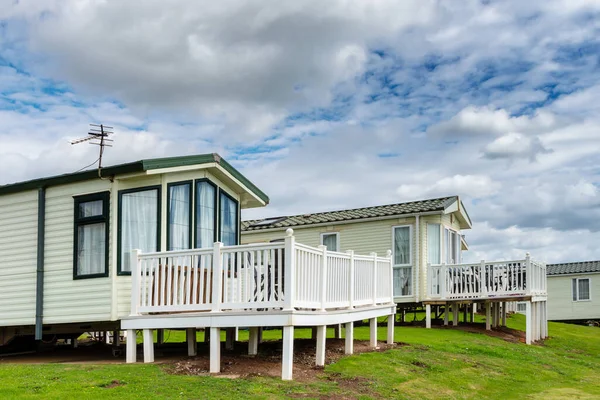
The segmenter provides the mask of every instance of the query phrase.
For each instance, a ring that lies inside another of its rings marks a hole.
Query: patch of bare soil
[[[112,380],[111,382],[106,384],[100,385],[100,387],[108,389],[114,388],[119,386],[123,386],[125,383],[118,380]]]

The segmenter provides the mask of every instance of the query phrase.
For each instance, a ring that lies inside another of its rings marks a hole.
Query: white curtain
[[[579,279],[578,282],[578,300],[589,300],[590,298],[589,285],[589,279]]]
[[[180,185],[170,186],[169,191],[169,237],[168,250],[184,250],[190,248],[190,224],[191,220],[190,211],[190,184],[182,184]]]
[[[441,264],[440,245],[440,224],[428,223],[427,226],[427,242],[428,258],[428,262],[432,264]]]
[[[94,201],[84,202],[79,204],[79,213],[78,218],[84,218],[96,216],[101,216],[103,213],[103,200],[96,200]]]
[[[215,230],[214,232],[216,214],[215,211],[215,206],[216,194],[214,186],[213,186],[207,182],[197,182],[196,215],[196,248],[205,248],[212,247],[215,241]]]
[[[78,228],[77,270],[77,275],[82,275],[101,274],[105,272],[105,263],[106,259],[105,255],[106,235],[106,224],[102,222],[93,224],[81,225]]]
[[[322,235],[322,244],[326,246],[328,251],[338,251],[337,244],[337,234],[326,234]]]
[[[221,193],[220,200],[221,209],[220,222],[221,242],[225,245],[237,245],[237,206],[235,202],[227,196]]]
[[[400,227],[394,228],[394,265],[406,265],[411,263],[410,254],[410,229],[407,225],[406,227]]]
[[[137,192],[122,194],[121,227],[121,269],[124,271],[130,271],[130,254],[132,249],[139,249],[143,252],[150,252],[157,251],[158,209],[158,189],[154,189]]]
[[[411,286],[412,278],[412,267],[402,267],[398,268],[393,268],[393,278],[394,296],[408,296],[412,294],[412,284]]]

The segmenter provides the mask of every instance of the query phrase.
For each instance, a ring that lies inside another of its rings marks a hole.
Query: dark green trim
[[[37,237],[37,256],[36,279],[36,304],[35,327],[35,340],[42,340],[43,334],[43,316],[44,282],[44,265],[45,255],[44,251],[45,247],[45,210],[46,188],[42,187],[38,189],[38,214]]]
[[[269,199],[267,195],[259,189],[249,180],[216,153],[208,154],[166,158],[148,159],[108,167],[101,169],[103,177],[110,177],[122,174],[142,172],[155,169],[214,163],[219,165],[256,195],[260,199],[268,205]],[[47,187],[78,182],[90,180],[98,179],[98,170],[95,169],[86,171],[43,178],[6,185],[0,186],[0,195],[19,192],[29,190],[35,190],[41,187]]]
[[[217,236],[219,213],[218,205],[219,187],[213,182],[207,178],[202,178],[194,180],[194,205],[195,209],[194,222],[194,240],[193,244],[194,248],[197,248],[198,210],[197,208],[198,204],[198,183],[207,183],[214,188],[214,207],[213,230],[213,242],[217,241]]]
[[[122,198],[123,194],[133,193],[137,192],[153,190],[157,190],[157,242],[156,251],[160,251],[161,247],[161,228],[162,224],[161,215],[161,199],[162,195],[161,191],[162,185],[154,185],[152,186],[138,187],[130,189],[120,190],[118,193],[118,215],[117,248],[117,275],[131,275],[130,271],[121,271],[122,235]]]
[[[97,193],[79,196],[74,196],[74,229],[73,252],[73,280],[94,278],[109,277],[109,249],[110,243],[109,239],[110,235],[110,192],[106,191]],[[79,238],[78,231],[78,227],[96,223],[105,223],[105,270],[103,273],[80,275],[77,273],[78,267],[77,262],[78,242]],[[102,200],[102,216],[79,217],[79,204],[98,200]]]
[[[192,240],[193,238],[193,223],[192,219],[193,215],[193,190],[194,192],[193,184],[193,180],[186,180],[188,181],[173,182],[167,184],[167,216],[166,220],[167,232],[167,251],[172,251],[170,240],[171,242],[170,225],[170,216],[171,210],[170,205],[171,195],[170,191],[171,187],[187,185],[189,188],[189,236],[188,241],[190,250],[193,246]]]
[[[225,191],[219,188],[219,219],[218,240],[222,243],[222,214],[221,216],[222,208],[221,195],[223,195],[234,202],[236,206],[236,220],[237,230],[236,234],[237,238],[236,237],[237,243],[233,244],[237,246],[240,242],[241,236],[240,227],[241,227],[239,202]]]

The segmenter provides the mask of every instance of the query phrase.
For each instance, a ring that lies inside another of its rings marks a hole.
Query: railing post
[[[221,249],[224,243],[219,242],[215,242],[213,247],[212,268],[212,312],[218,312],[222,310],[220,310],[223,288],[222,281],[223,283],[223,269]]]
[[[284,281],[284,310],[293,310],[294,306],[294,299],[295,295],[294,291],[295,285],[295,258],[296,260],[295,240],[292,228],[286,229],[285,248]]]
[[[394,287],[393,264],[392,257],[392,252],[389,248],[386,253],[387,259],[389,263],[390,277],[390,303],[394,304],[394,295],[393,291]],[[412,281],[412,276],[411,275],[411,279]]]
[[[526,274],[525,283],[526,293],[529,295],[533,294],[532,293],[532,288],[533,280],[531,264],[530,253],[528,252],[527,251],[525,260],[526,268]]]
[[[370,255],[373,259],[373,299],[372,304],[376,306],[377,300],[377,254],[371,251]]]
[[[482,296],[486,296],[487,294],[487,276],[485,273],[485,260],[481,260],[480,263],[480,269],[479,273],[480,277],[480,292]]]
[[[130,257],[131,283],[132,284],[131,291],[131,306],[130,315],[139,315],[138,308],[140,301],[140,274],[139,261],[140,249],[135,249],[130,252]]]
[[[324,245],[319,245],[318,247],[322,254],[321,266],[321,270],[320,289],[321,311],[326,311],[327,282],[327,247]]]
[[[443,299],[447,299],[448,291],[448,268],[445,263],[442,263],[441,268],[440,266],[441,275],[441,279],[439,279],[439,282],[441,286],[440,294],[441,293]]]
[[[349,277],[349,287],[348,291],[349,295],[349,307],[347,307],[351,309],[354,308],[354,297],[355,275],[355,270],[354,251],[352,250],[347,250],[346,253],[349,254],[350,258]]]

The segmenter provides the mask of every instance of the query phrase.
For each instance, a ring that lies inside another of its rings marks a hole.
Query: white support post
[[[234,344],[235,332],[234,328],[227,328],[226,331],[226,349],[229,350],[233,350],[234,348]]]
[[[196,341],[196,329],[194,328],[187,328],[186,331],[186,339],[188,350],[188,356],[196,356],[197,354]]]
[[[210,330],[211,339],[210,342],[210,373],[220,373],[220,356],[221,349],[220,332],[220,328],[216,327],[211,327]]]
[[[143,337],[144,359],[144,363],[154,363],[154,346],[153,331],[150,329],[143,329]]]
[[[295,295],[294,291],[295,283],[295,260],[296,256],[295,241],[292,228],[288,228],[286,231],[285,246],[284,283],[284,309],[289,311],[294,309],[294,301]],[[291,378],[291,368],[290,370],[290,380]],[[293,347],[293,342],[291,346]]]
[[[320,289],[320,295],[321,311],[326,311],[327,282],[327,247],[324,245],[319,245],[318,247],[322,254],[321,265]]]
[[[353,342],[354,334],[353,329],[354,323],[352,322],[347,322],[345,325],[345,354],[349,355],[353,354]]]
[[[547,310],[547,301],[544,301],[544,319],[543,323],[545,335],[544,333],[544,339],[549,337],[548,323]]]
[[[370,347],[375,348],[377,347],[377,318],[371,318],[370,321]]]
[[[431,306],[432,305],[428,304],[426,306],[426,328],[429,329],[431,328]]]
[[[453,326],[458,326],[459,322],[459,304],[455,302],[452,306],[453,316]]]
[[[249,331],[248,353],[250,355],[257,355],[258,345],[258,327],[251,327],[250,326]]]
[[[282,361],[282,380],[292,380],[293,372],[293,360],[294,338],[294,326],[283,326],[283,338]]]
[[[486,302],[485,304],[486,310],[486,330],[491,330],[491,304],[490,302]]]
[[[377,264],[377,255],[375,252],[371,252],[370,255],[373,259],[373,275],[372,273],[373,279],[373,294],[372,305],[376,305],[377,303],[377,269],[378,271]]]
[[[531,344],[532,342],[532,304],[530,300],[529,299],[526,303],[526,344]]]
[[[447,302],[445,302],[444,309],[444,326],[448,326],[449,322],[449,303]]]
[[[506,312],[507,304],[506,302],[502,302],[501,317],[501,325],[504,327],[506,327]]]
[[[136,331],[132,329],[128,329],[126,332],[127,337],[126,344],[126,363],[135,363],[137,356],[137,350]]]
[[[497,306],[498,303],[493,303],[491,304],[492,310],[491,308],[492,314],[492,327],[495,328],[498,326]]]
[[[222,299],[223,283],[223,267],[221,250],[223,243],[219,242],[215,242],[213,247],[212,268],[212,308],[211,312],[221,312],[220,308]]]
[[[325,366],[325,360],[326,338],[326,325],[321,325],[317,327],[316,352],[316,366]]]
[[[532,317],[531,315],[532,321],[532,331],[531,335],[532,341],[537,341],[538,339],[538,325],[539,327],[538,321],[537,302],[531,302],[531,311]]]
[[[387,327],[387,344],[390,345],[394,343],[394,324],[395,314],[391,314],[388,316]]]
[[[348,290],[349,296],[349,307],[347,308],[351,309],[354,308],[354,291],[355,281],[354,283],[355,275],[355,269],[354,252],[353,250],[349,250],[345,252],[350,255],[350,259],[349,278],[349,286]]]
[[[334,337],[337,339],[342,339],[342,324],[338,324],[334,325]]]
[[[140,249],[135,249],[131,251],[130,257],[131,279],[131,298],[130,315],[139,315],[138,309],[140,300],[140,280],[139,263],[139,259]]]
[[[475,322],[475,312],[477,306],[474,302],[471,306],[470,313],[470,322],[473,323]]]
[[[234,330],[235,328],[235,333],[234,337],[236,342],[239,341],[239,327],[235,327]]]

